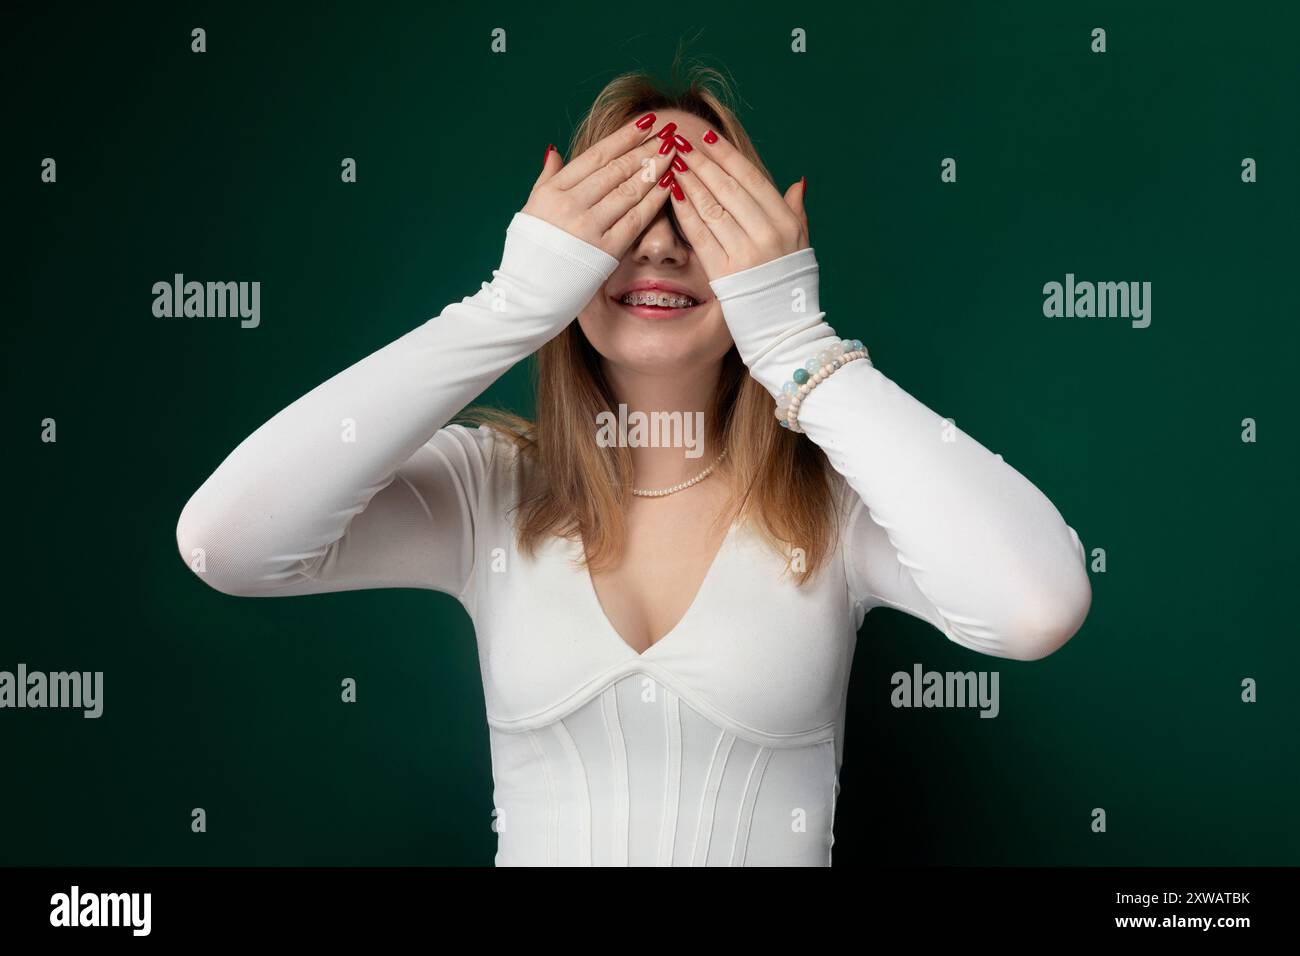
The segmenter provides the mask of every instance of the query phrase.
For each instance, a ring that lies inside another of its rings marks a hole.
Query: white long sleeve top
[[[840,476],[839,545],[819,574],[801,588],[785,573],[788,561],[745,524],[733,523],[690,608],[668,634],[641,654],[624,642],[604,615],[577,542],[555,538],[530,559],[518,552],[508,512],[518,500],[524,459],[494,431],[447,423],[506,370],[563,330],[611,275],[618,260],[543,220],[518,212],[508,228],[500,266],[478,291],[327,380],[279,412],[236,447],[184,506],[175,532],[182,559],[211,587],[234,596],[281,596],[384,587],[428,588],[456,596],[475,626],[491,744],[499,865],[830,865],[847,687],[857,632],[870,609],[888,605],[928,621],[951,640],[986,655],[1031,660],[1052,652],[1074,634],[1088,611],[1091,595],[1082,543],[1050,501],[1015,469],[907,393],[865,359],[843,366],[809,394],[799,422]],[[711,283],[748,371],[774,395],[803,361],[837,339],[819,306],[816,255],[809,248]],[[804,312],[791,311],[793,290],[802,290]]]

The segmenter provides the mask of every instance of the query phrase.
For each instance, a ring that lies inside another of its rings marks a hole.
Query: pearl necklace
[[[691,479],[663,489],[632,489],[632,495],[646,497],[660,497],[667,496],[690,487],[706,479],[726,456],[726,449],[706,468]]]

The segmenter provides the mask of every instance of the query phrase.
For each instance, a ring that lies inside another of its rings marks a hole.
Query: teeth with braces
[[[695,305],[695,300],[688,296],[678,294],[648,290],[640,290],[626,293],[621,300],[624,304],[633,305],[647,305],[668,308],[685,308]]]

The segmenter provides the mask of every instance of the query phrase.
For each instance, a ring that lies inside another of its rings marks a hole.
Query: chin
[[[583,315],[579,320],[585,336],[599,354],[609,363],[645,374],[679,374],[693,366],[705,366],[721,360],[733,343],[716,309],[716,302],[693,308],[672,310],[677,314],[642,316],[616,304],[600,308],[597,315]]]

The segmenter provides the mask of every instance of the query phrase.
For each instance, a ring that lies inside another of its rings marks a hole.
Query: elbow
[[[1079,565],[1065,580],[1053,587],[1036,590],[1033,598],[1021,601],[1014,623],[1007,628],[1003,656],[1014,660],[1035,661],[1048,657],[1068,642],[1080,629],[1089,612],[1092,599],[1091,585],[1086,569]]]
[[[196,494],[187,503],[180,514],[175,531],[176,543],[181,558],[188,568],[200,581],[219,592],[234,596],[248,596],[252,594],[252,583],[237,571],[237,565],[228,559],[232,549],[229,544],[227,531],[228,523],[204,507]]]

